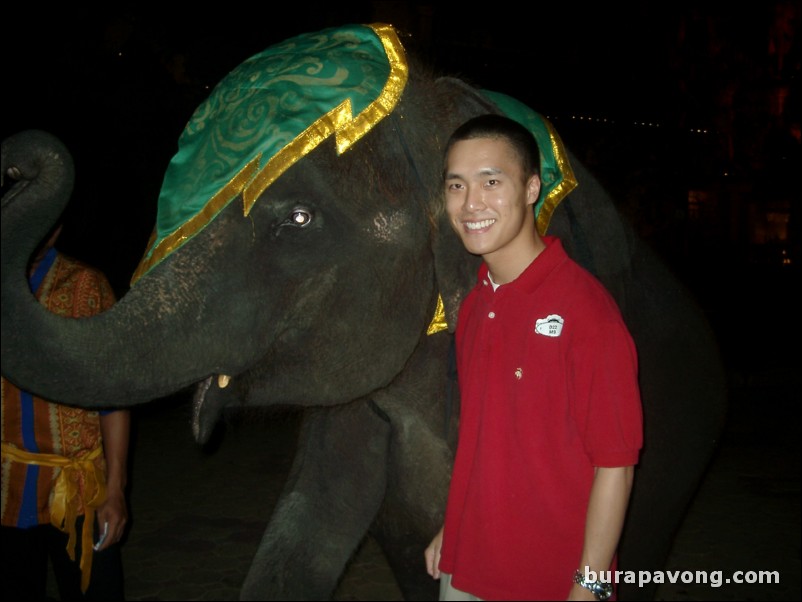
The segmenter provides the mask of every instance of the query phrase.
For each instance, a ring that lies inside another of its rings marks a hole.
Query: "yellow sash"
[[[90,579],[93,553],[93,528],[96,508],[106,499],[106,486],[105,475],[94,462],[103,452],[101,444],[83,458],[69,458],[55,454],[38,454],[25,451],[3,443],[2,448],[2,458],[26,464],[61,468],[54,487],[50,511],[52,525],[69,535],[67,550],[71,560],[75,559],[76,532],[75,527],[79,509],[82,501],[85,511],[85,517],[82,532],[82,551],[80,567],[82,573],[81,588],[84,593],[88,587]],[[82,473],[84,486],[80,488],[81,478]]]

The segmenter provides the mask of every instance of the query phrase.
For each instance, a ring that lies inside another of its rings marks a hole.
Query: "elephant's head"
[[[298,37],[252,58],[229,75],[197,111],[187,127],[166,175],[155,234],[130,291],[109,311],[91,320],[65,320],[49,314],[34,301],[25,284],[27,258],[61,211],[69,195],[72,176],[66,149],[42,132],[24,132],[3,142],[3,168],[21,181],[3,198],[2,369],[6,377],[44,396],[82,405],[131,405],[166,395],[200,382],[197,411],[212,415],[231,399],[254,404],[336,404],[365,395],[392,382],[426,333],[442,297],[448,323],[454,324],[458,304],[473,279],[475,266],[440,215],[441,149],[451,131],[471,115],[494,110],[491,102],[457,80],[435,80],[422,69],[411,69],[392,28],[358,26]]]

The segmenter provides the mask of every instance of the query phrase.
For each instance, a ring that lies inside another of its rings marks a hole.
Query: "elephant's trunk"
[[[179,312],[171,304],[179,297],[190,297],[194,286],[173,292],[166,284],[170,277],[150,278],[135,287],[108,311],[95,317],[83,319],[66,319],[51,313],[31,295],[27,279],[28,259],[61,213],[69,198],[73,180],[72,161],[66,148],[57,140],[45,132],[33,131],[19,134],[4,141],[2,149],[2,172],[21,180],[2,198],[2,374],[14,383],[43,397],[84,406],[117,406],[141,403],[173,393],[220,370],[221,359],[196,326],[199,310]],[[186,349],[203,349],[204,360],[190,356]],[[192,300],[183,299],[187,305],[192,307]]]

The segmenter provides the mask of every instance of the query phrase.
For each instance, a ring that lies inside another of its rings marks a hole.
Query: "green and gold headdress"
[[[246,216],[261,193],[293,164],[334,134],[337,153],[343,153],[395,108],[407,81],[408,71],[404,50],[393,28],[388,24],[346,26],[298,36],[271,47],[247,60],[226,76],[193,115],[179,140],[179,149],[167,168],[158,203],[157,222],[146,253],[132,279],[132,283],[200,231],[226,206],[241,194]]]

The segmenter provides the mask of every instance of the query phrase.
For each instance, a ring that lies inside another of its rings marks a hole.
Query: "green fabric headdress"
[[[407,81],[408,71],[404,50],[393,28],[387,24],[351,25],[298,36],[271,47],[247,60],[226,76],[193,115],[179,140],[179,149],[167,168],[159,199],[156,225],[146,252],[132,279],[132,283],[202,229],[226,206],[241,193],[243,201],[243,211],[246,216],[261,193],[295,162],[334,134],[337,153],[343,153],[395,108]]]

